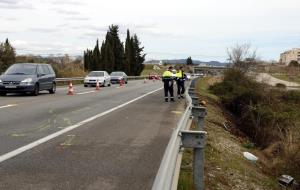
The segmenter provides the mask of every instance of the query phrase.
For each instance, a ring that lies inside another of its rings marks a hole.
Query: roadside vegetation
[[[200,99],[208,102],[207,107],[208,116],[205,119],[205,130],[208,132],[205,151],[205,177],[206,189],[281,189],[276,178],[284,174],[293,176],[299,182],[300,176],[300,91],[287,91],[284,86],[274,87],[256,82],[253,78],[249,77],[248,72],[256,66],[256,62],[255,52],[250,52],[250,46],[246,45],[237,45],[227,50],[232,68],[228,69],[221,78],[210,77],[199,80],[197,89]],[[187,189],[193,189],[192,180],[192,151],[188,150],[184,153],[178,189],[182,190]],[[259,157],[258,162],[254,164],[245,159],[242,154],[245,150]]]
[[[8,67],[14,63],[16,58],[16,54],[15,50],[10,43],[8,39],[6,39],[5,42],[1,43],[0,41],[0,73],[4,72]]]
[[[16,57],[16,63],[44,63],[52,65],[57,77],[59,78],[78,77],[82,77],[84,76],[88,73],[84,71],[83,64],[81,58],[75,58],[77,59],[72,58],[67,54],[63,55],[65,56],[57,57],[46,57],[27,55],[21,55]]]
[[[249,53],[249,48],[241,49],[237,46],[227,51],[232,64],[232,68],[225,72],[222,82],[216,84],[210,87],[210,91],[219,97],[222,104],[230,113],[234,115],[237,128],[249,137],[256,147],[262,150],[261,161],[264,165],[263,169],[271,175],[277,177],[283,174],[291,175],[299,181],[300,179],[300,91],[287,91],[283,85],[279,85],[275,88],[257,82],[248,76],[249,66],[255,66],[257,62],[255,56],[250,57],[250,63],[247,55],[255,55],[255,53]],[[298,66],[293,64],[285,71],[294,72]]]
[[[275,190],[280,189],[276,181],[276,178],[269,174],[271,172],[265,172],[264,166],[261,160],[261,150],[257,147],[255,145],[248,136],[236,127],[235,122],[235,117],[228,111],[224,108],[219,97],[210,91],[210,87],[222,81],[222,78],[208,77],[200,79],[197,83],[197,90],[199,93],[200,100],[206,101],[207,115],[205,119],[205,129],[208,133],[206,140],[205,153],[205,189],[210,190],[229,190],[233,189],[246,190],[253,189]],[[188,149],[184,151],[179,180],[178,190],[194,190],[192,172],[193,157],[192,150]],[[259,157],[259,162],[254,164],[245,159],[242,153],[245,151],[251,152]],[[226,122],[227,129],[223,126]],[[195,127],[192,124],[192,129]]]
[[[261,161],[265,164],[263,168],[275,177],[284,174],[290,175],[300,180],[300,99],[300,91],[288,91],[279,89],[275,89],[256,82],[239,71],[232,69],[226,72],[223,81],[210,87],[210,90],[219,97],[223,106],[235,116],[235,121],[237,128],[247,135],[251,140],[255,146],[262,150]]]

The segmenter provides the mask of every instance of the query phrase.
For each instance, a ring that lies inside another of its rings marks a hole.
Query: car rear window
[[[112,71],[111,76],[123,76],[123,73],[121,72],[113,72]]]
[[[104,72],[90,72],[88,75],[88,76],[93,77],[100,77],[104,76]]]
[[[36,65],[26,64],[15,64],[11,66],[10,66],[5,73],[7,75],[35,75],[36,73]]]

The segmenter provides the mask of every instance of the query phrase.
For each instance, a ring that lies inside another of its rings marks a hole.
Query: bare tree
[[[245,72],[249,71],[250,68],[256,65],[257,61],[256,49],[252,50],[251,45],[247,43],[245,44],[236,44],[233,46],[229,48],[227,48],[228,59],[230,62],[233,68],[235,68]]]

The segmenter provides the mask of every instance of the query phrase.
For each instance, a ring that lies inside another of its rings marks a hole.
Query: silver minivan
[[[4,74],[0,76],[0,95],[4,96],[8,93],[24,93],[29,92],[37,96],[41,90],[46,90],[50,92],[48,93],[54,94],[56,90],[56,81],[55,83],[56,76],[54,71],[51,65],[47,64],[29,63],[19,63],[12,65],[6,70]]]

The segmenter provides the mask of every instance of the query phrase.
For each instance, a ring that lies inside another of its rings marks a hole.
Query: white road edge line
[[[75,93],[78,95],[82,95],[92,93],[96,92],[94,91],[87,91],[88,92]]]
[[[156,92],[164,88],[160,88],[153,91],[147,93],[134,99],[115,107],[89,118],[78,123],[65,128],[64,129],[47,136],[31,143],[27,145],[21,147],[17,149],[0,156],[0,163],[1,163],[22,153],[40,145],[55,138],[68,132],[77,128],[94,120],[101,117],[106,115],[112,112],[128,105],[147,96]]]
[[[9,105],[1,106],[0,105],[0,109],[4,108],[13,107],[17,106],[17,104],[7,104]]]

